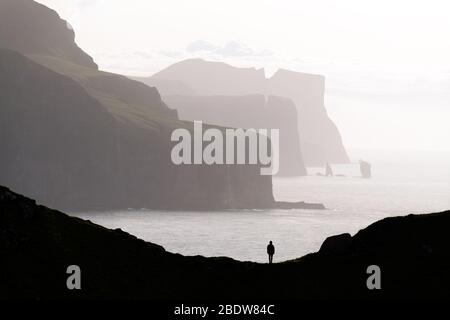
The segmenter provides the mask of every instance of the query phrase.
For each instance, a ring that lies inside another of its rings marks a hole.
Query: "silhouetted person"
[[[365,161],[361,160],[359,161],[361,174],[362,178],[367,178],[365,179],[371,178],[371,164]]]
[[[326,163],[326,169],[325,176],[333,176],[333,172],[331,167],[329,163]]]
[[[272,242],[273,241],[270,241],[267,247],[267,253],[269,257],[269,264],[271,264],[273,260],[273,256],[275,252],[275,248]]]

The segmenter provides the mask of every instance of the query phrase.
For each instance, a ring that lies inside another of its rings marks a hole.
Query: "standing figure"
[[[273,256],[275,253],[275,248],[272,242],[273,241],[270,241],[267,247],[267,253],[269,257],[269,264],[272,264],[273,260]]]

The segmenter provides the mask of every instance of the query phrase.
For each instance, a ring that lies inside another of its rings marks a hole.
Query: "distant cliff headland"
[[[256,209],[263,208],[324,208],[321,204],[290,203],[277,203],[272,195],[272,177],[259,175],[261,165],[204,165],[176,166],[171,162],[170,153],[172,146],[170,135],[175,128],[193,129],[192,120],[204,120],[220,130],[230,127],[254,127],[277,128],[281,130],[280,144],[281,162],[280,175],[287,176],[306,175],[305,165],[321,165],[327,162],[347,162],[348,158],[337,129],[327,115],[324,105],[324,77],[280,70],[271,79],[266,79],[262,70],[235,68],[222,63],[207,62],[199,59],[182,61],[143,81],[154,83],[165,94],[162,99],[158,89],[120,75],[100,71],[92,58],[76,45],[74,30],[52,10],[31,0],[1,0],[0,5],[0,140],[0,183],[54,208],[70,210],[101,210],[131,208],[182,210]]]
[[[59,299],[120,299],[134,298],[159,300],[170,299],[202,299],[207,301],[221,299],[254,299],[291,300],[304,299],[369,299],[448,298],[450,282],[450,211],[434,214],[389,218],[375,223],[353,236],[346,234],[329,238],[323,244],[319,252],[310,254],[302,258],[272,265],[249,262],[239,262],[226,257],[208,258],[198,256],[188,257],[167,252],[160,246],[142,241],[120,230],[110,230],[80,219],[70,217],[60,212],[36,205],[35,201],[19,195],[4,187],[0,187],[0,254],[2,258],[0,265],[0,298]],[[76,264],[81,270],[81,290],[68,290],[66,283],[68,277],[67,266]],[[366,283],[369,276],[367,270],[370,265],[377,265],[381,271],[380,290],[369,290]]]
[[[263,69],[247,68],[237,68],[224,63],[208,61],[201,59],[191,59],[176,63],[148,78],[133,78],[159,88],[164,100],[170,107],[179,111],[180,118],[184,120],[202,120],[221,125],[253,127],[262,123],[274,128],[280,128],[280,139],[286,147],[281,153],[281,175],[289,176],[305,174],[304,166],[321,166],[328,162],[333,163],[348,163],[349,159],[342,142],[340,134],[336,126],[328,116],[324,105],[325,89],[325,77],[318,75],[308,74],[286,70],[278,70],[271,78],[266,78]],[[267,96],[267,104],[262,101],[254,95]]]

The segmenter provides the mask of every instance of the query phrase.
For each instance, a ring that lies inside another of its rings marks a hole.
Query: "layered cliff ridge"
[[[81,219],[70,217],[60,212],[38,205],[32,200],[19,195],[4,187],[0,187],[0,254],[2,258],[0,265],[0,299],[26,298],[31,299],[127,299],[132,298],[160,300],[202,299],[207,301],[248,299],[252,301],[264,299],[276,300],[325,299],[362,299],[449,298],[450,274],[450,211],[425,215],[414,215],[384,219],[359,232],[355,236],[343,235],[327,238],[319,252],[297,259],[271,265],[248,262],[241,262],[225,257],[207,258],[199,256],[188,257],[168,252],[161,246],[143,241],[118,229],[110,230]],[[75,264],[81,268],[81,290],[67,290],[67,267]],[[367,268],[372,265],[380,266],[381,273],[381,290],[369,290],[366,284],[368,277]]]
[[[177,110],[179,118],[183,120],[201,120],[210,124],[236,128],[252,128],[279,129],[280,148],[279,152],[280,162],[279,176],[301,176],[307,174],[300,148],[300,144],[298,136],[297,117],[297,110],[291,100],[275,96],[254,95],[238,96],[200,96],[178,95],[166,95],[163,100],[171,107]]]
[[[10,48],[0,50],[0,147],[2,151],[0,159],[0,182],[49,206],[68,210],[139,208],[188,210],[197,209],[207,210],[249,208],[271,208],[277,205],[273,200],[271,176],[260,176],[258,166],[187,165],[173,166],[170,155],[173,144],[169,138],[174,128],[193,130],[193,123],[179,120],[175,111],[167,107],[156,89],[116,74],[99,71],[93,60],[74,43],[73,33],[55,12],[30,0],[2,0],[0,14],[0,48]]]
[[[342,142],[340,134],[336,126],[327,114],[324,103],[325,85],[325,78],[321,76],[285,70],[279,70],[271,78],[267,79],[263,69],[233,67],[224,63],[207,61],[200,59],[190,59],[176,63],[146,79],[137,79],[144,82],[164,89],[162,93],[163,97],[176,94],[185,95],[187,89],[197,95],[247,95],[258,94],[279,96],[291,99],[297,107],[298,115],[300,145],[305,164],[309,166],[321,166],[327,162],[334,163],[348,163],[349,159]],[[178,88],[184,88],[177,94]],[[171,83],[177,83],[177,85],[170,86]]]
[[[48,55],[60,58],[82,66],[93,68],[97,68],[97,66],[91,57],[79,48],[74,41],[75,37],[74,31],[66,21],[59,18],[58,14],[54,11],[49,9],[45,6],[29,0],[0,0],[0,48],[8,48],[22,53]]]
[[[89,209],[137,208],[180,209],[268,208],[274,206],[271,177],[259,175],[259,166],[177,166],[173,165],[170,157],[172,145],[170,137],[173,128],[184,127],[193,131],[192,123],[179,121],[175,118],[167,117],[157,112],[162,102],[158,101],[156,111],[151,109],[145,110],[120,100],[120,104],[111,103],[115,98],[111,97],[108,104],[94,98],[76,81],[42,66],[20,54],[9,50],[0,50],[0,84],[2,91],[0,98],[0,145],[2,149],[0,179],[3,183],[54,207],[74,210]],[[169,109],[166,116],[173,114]]]

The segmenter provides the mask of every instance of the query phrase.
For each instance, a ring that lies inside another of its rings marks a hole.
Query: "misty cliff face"
[[[264,71],[263,69],[247,68],[236,68],[225,63],[219,62],[212,62],[201,59],[189,59],[174,64],[150,77],[150,81],[154,81],[156,86],[159,81],[177,80],[198,94],[205,95],[236,95],[259,94],[264,94],[266,82]]]
[[[151,87],[157,87],[159,92],[164,96],[171,95],[196,95],[196,92],[191,88],[182,82],[177,80],[163,79],[156,79],[145,77],[130,77],[129,78],[143,83]]]
[[[98,68],[92,58],[80,49],[74,41],[75,36],[74,32],[64,20],[60,19],[57,13],[42,5],[30,0],[0,0],[0,47],[7,48],[23,53],[48,55],[56,57],[84,66],[92,68]]]
[[[313,75],[300,73],[287,70],[279,70],[269,79],[268,92],[274,94],[291,98],[297,107],[299,112],[299,123],[302,149],[305,156],[305,160],[308,165],[322,165],[327,162],[334,163],[348,163],[349,159],[342,142],[341,136],[335,124],[329,117],[326,111],[324,102],[325,90],[325,77],[318,75]]]
[[[172,145],[170,141],[171,127],[163,121],[154,120],[149,124],[141,117],[134,119],[135,114],[116,114],[88,94],[84,88],[72,79],[52,71],[13,51],[0,50],[0,86],[2,90],[0,96],[0,146],[2,153],[0,160],[0,182],[35,198],[41,202],[58,208],[77,209],[93,208],[98,209],[124,208],[196,209],[251,208],[271,207],[273,203],[271,177],[260,176],[257,166],[176,166],[171,163],[170,154]],[[192,124],[174,121],[170,124],[192,129]]]
[[[283,176],[295,176],[306,175],[306,170],[301,153],[298,135],[297,118],[297,111],[294,104],[289,99],[273,96],[256,95],[236,96],[187,96],[176,95],[172,96],[165,96],[164,100],[171,108],[175,108],[178,112],[178,116],[183,120],[200,120],[210,124],[236,128],[256,128],[279,129],[280,137],[280,169],[278,175]]]
[[[97,299],[113,298],[118,299],[205,299],[209,300],[232,299],[290,299],[362,299],[449,298],[450,274],[450,252],[449,243],[450,212],[384,219],[359,232],[353,237],[347,234],[328,238],[321,247],[320,251],[295,260],[270,265],[248,262],[240,262],[226,257],[206,258],[200,256],[188,257],[167,252],[161,246],[143,241],[118,229],[110,230],[81,219],[70,217],[60,212],[38,205],[33,201],[0,186],[0,275],[2,282],[0,289],[0,299],[26,298],[31,299],[74,299],[78,298]],[[82,290],[67,290],[67,267],[74,264],[81,267]],[[369,290],[366,284],[369,275],[366,270],[371,265],[379,265],[381,272],[381,290]]]
[[[13,49],[0,51],[0,160],[0,182],[49,206],[73,210],[80,209],[152,208],[157,209],[181,209],[269,208],[274,205],[271,176],[260,176],[258,166],[173,166],[170,156],[173,144],[170,139],[173,129],[182,127],[192,131],[193,123],[179,121],[175,111],[168,108],[162,100],[157,90],[122,76],[99,71],[88,56],[75,45],[72,33],[54,12],[30,0],[2,1],[0,47]],[[29,30],[29,21],[33,21],[33,31]]]
[[[325,80],[323,76],[313,75],[284,70],[279,70],[273,77],[266,79],[263,69],[245,68],[236,68],[224,63],[206,61],[199,59],[190,59],[175,64],[157,73],[143,82],[149,82],[158,87],[160,82],[166,91],[176,95],[177,87],[167,88],[171,81],[178,81],[199,95],[244,95],[255,94],[272,95],[289,98],[295,103],[298,113],[300,144],[304,160],[307,166],[322,165],[327,162],[334,163],[344,163],[349,162],[340,134],[336,126],[328,116],[325,108],[324,101]]]

